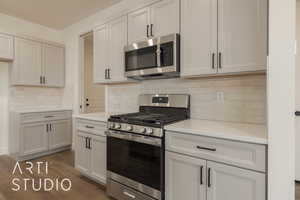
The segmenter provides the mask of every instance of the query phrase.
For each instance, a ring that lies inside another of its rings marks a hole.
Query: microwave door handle
[[[161,52],[161,48],[159,43],[157,46],[157,53],[156,51],[157,59],[157,66],[160,67],[161,67],[161,55],[162,57]]]

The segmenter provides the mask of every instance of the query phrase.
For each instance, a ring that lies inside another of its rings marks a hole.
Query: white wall
[[[268,79],[268,135],[269,148],[268,167],[268,200],[294,200],[295,198],[295,149],[294,118],[295,104],[295,58],[294,54],[295,40],[295,18],[296,0],[269,0],[269,56]]]
[[[0,154],[4,154],[7,153],[8,147],[8,126],[9,122],[8,115],[8,110],[20,107],[47,106],[60,106],[62,103],[62,98],[64,94],[63,89],[47,89],[36,87],[10,87],[9,82],[9,71],[10,63],[0,63],[0,131]],[[0,13],[0,32],[9,33],[15,35],[23,35],[41,39],[49,41],[58,42],[62,43],[63,39],[62,32],[50,29],[46,27],[28,22],[17,18],[8,16]]]

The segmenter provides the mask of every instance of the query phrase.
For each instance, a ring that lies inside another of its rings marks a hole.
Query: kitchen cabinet
[[[49,149],[56,149],[65,146],[71,145],[72,141],[71,134],[69,134],[71,131],[72,124],[71,120],[60,120],[58,121],[54,121],[48,124],[49,128],[48,126],[49,138]]]
[[[157,37],[180,32],[180,0],[164,0],[154,4],[148,7],[143,8],[128,14],[128,42],[130,43],[142,41],[148,38]]]
[[[136,11],[129,14],[128,15],[128,41],[130,44],[134,42],[146,40],[150,35],[150,29],[149,25],[150,23],[150,11],[149,7],[147,7]]]
[[[48,134],[46,130],[46,126],[49,126],[44,122],[39,122],[37,123],[31,123],[22,125],[20,131],[21,129],[20,137],[21,135],[21,155],[24,156],[42,152],[46,151],[48,148]]]
[[[192,157],[184,156],[176,153],[166,152],[166,158],[165,156],[166,164],[165,166],[166,170],[166,200],[180,200],[184,199],[193,200],[206,200],[206,161],[201,159],[197,159]]]
[[[178,133],[167,131],[166,136],[165,168],[166,194],[166,200],[178,200],[182,199],[197,200],[238,200],[242,199],[249,200],[266,200],[266,196],[267,186],[266,177],[267,167],[266,169],[267,150],[265,145],[253,144],[227,140],[183,133]]]
[[[239,73],[262,71],[266,70],[267,60],[267,0],[241,0],[243,1],[233,0],[226,1],[220,0],[215,0],[211,1],[205,0],[187,0],[181,2],[181,25],[182,47],[182,59],[181,68],[183,77]]]
[[[63,87],[65,83],[64,84],[65,78],[65,55],[64,51],[65,51],[63,47],[55,46],[53,45],[43,44],[43,71],[43,75],[45,78],[44,85],[51,87]]]
[[[106,125],[105,123],[92,121],[88,120],[82,120],[76,119],[76,134],[75,161],[75,167],[84,175],[102,184],[106,184],[106,134],[105,136]]]
[[[72,142],[72,129],[71,131],[72,124],[71,117],[72,113],[70,110],[52,111],[51,110],[42,112],[36,111],[31,112],[25,111],[14,111],[10,113],[11,121],[10,127],[9,142],[9,151],[11,155],[17,160],[27,160],[35,158],[41,156],[65,150],[70,149]]]
[[[23,85],[38,86],[42,85],[42,44],[38,42],[30,40],[19,38],[15,38],[15,57],[12,68],[12,79],[13,85]]]
[[[166,152],[166,200],[179,200],[183,199],[196,200],[238,200],[242,199],[249,200],[266,200],[266,176],[264,173],[256,172],[227,165],[196,158],[170,152]]]
[[[94,29],[94,83],[100,83],[105,84],[123,82],[127,81],[124,70],[124,48],[127,44],[127,19],[125,15],[123,17],[115,19],[104,25],[98,27]]]
[[[88,148],[87,142],[88,134],[86,134],[82,132],[77,132],[76,139],[76,147],[75,162],[76,167],[80,172],[84,174],[89,174],[91,156],[90,152]]]
[[[209,161],[207,162],[208,182],[209,182],[207,192],[207,200],[242,200],[240,199],[247,200],[266,200],[266,176],[265,174],[252,171],[229,166]]]
[[[65,60],[64,53],[65,49],[63,47],[47,44],[41,42],[28,39],[20,38],[15,37],[15,56],[12,68],[12,85],[34,86],[55,87],[63,87],[65,78],[64,72],[65,68]]]
[[[14,37],[12,36],[0,33],[0,60],[5,61],[10,61],[14,59]]]

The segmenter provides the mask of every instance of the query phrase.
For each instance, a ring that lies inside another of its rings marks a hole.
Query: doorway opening
[[[81,49],[81,67],[80,80],[81,84],[80,101],[80,113],[92,113],[105,112],[105,85],[94,84],[93,79],[93,65],[94,55],[93,51],[94,47],[94,43],[93,32],[88,32],[90,33],[85,34],[80,37]]]

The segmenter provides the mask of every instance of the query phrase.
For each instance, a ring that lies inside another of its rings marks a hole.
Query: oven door
[[[161,194],[163,194],[164,186],[164,151],[162,145],[162,139],[132,134],[126,132],[108,131],[107,134],[107,162],[108,178],[144,193],[157,199],[161,199]]]

